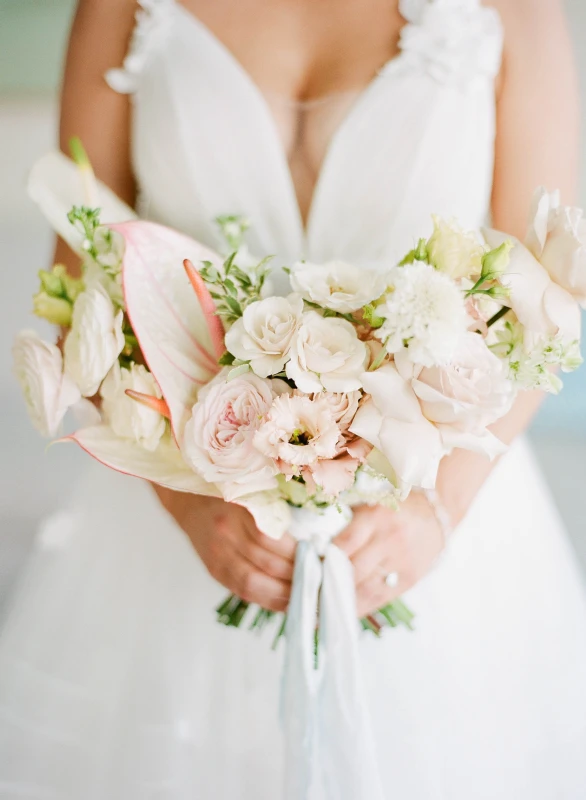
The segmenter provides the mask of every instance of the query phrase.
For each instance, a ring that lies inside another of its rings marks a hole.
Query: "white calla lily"
[[[133,209],[122,201],[103,183],[95,179],[93,196],[89,196],[83,172],[74,162],[58,150],[46,154],[35,163],[29,175],[28,184],[28,194],[37,205],[56,233],[79,255],[83,254],[83,234],[68,221],[68,214],[73,206],[94,205],[100,208],[100,219],[102,224],[127,221],[138,218]]]

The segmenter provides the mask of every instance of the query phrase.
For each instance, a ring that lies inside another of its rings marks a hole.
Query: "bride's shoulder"
[[[74,47],[77,43],[84,50],[89,47],[91,51],[95,51],[95,55],[99,61],[104,62],[111,60],[111,67],[125,51],[135,25],[135,17],[138,7],[138,0],[78,0],[70,36],[70,42]]]
[[[525,32],[526,37],[537,31],[547,29],[552,20],[563,21],[565,17],[565,5],[564,0],[539,0],[539,4],[532,0],[482,0],[482,5],[489,8],[493,8],[499,13],[506,33],[511,28],[515,31],[515,35]]]

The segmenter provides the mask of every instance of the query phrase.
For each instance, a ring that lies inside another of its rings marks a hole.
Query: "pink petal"
[[[225,333],[222,323],[217,313],[216,306],[213,299],[202,278],[189,259],[185,259],[183,263],[186,272],[190,282],[195,292],[207,321],[210,334],[217,358],[219,358],[225,353],[226,349],[224,341]]]
[[[180,442],[183,428],[200,389],[219,371],[207,317],[196,295],[187,290],[183,260],[188,258],[195,262],[207,259],[218,266],[221,262],[220,257],[192,239],[163,226],[143,221],[133,221],[109,226],[124,236],[123,284],[128,316],[146,362],[158,383],[169,410],[171,422],[176,438]]]
[[[170,418],[170,414],[168,406],[164,399],[142,393],[131,389],[125,390],[125,394],[129,397],[144,405],[164,417],[168,419]]]
[[[353,485],[356,471],[360,465],[360,461],[346,454],[331,460],[321,460],[311,467],[311,473],[314,480],[323,490],[327,495],[336,496],[348,489]]]

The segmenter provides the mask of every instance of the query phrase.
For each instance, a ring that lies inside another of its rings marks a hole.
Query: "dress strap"
[[[131,37],[128,51],[121,67],[108,70],[104,77],[109,86],[117,92],[125,94],[133,94],[138,88],[141,75],[152,53],[165,40],[172,15],[175,9],[175,0],[137,0],[138,5],[135,17],[135,24]]]
[[[399,11],[406,21],[400,40],[401,57],[389,65],[389,70],[424,72],[440,82],[469,86],[483,78],[494,78],[499,71],[502,57],[503,33],[500,16],[496,9],[482,5],[480,0],[399,0]]]

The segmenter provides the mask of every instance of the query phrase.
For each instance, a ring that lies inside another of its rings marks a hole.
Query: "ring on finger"
[[[397,571],[392,571],[384,574],[383,579],[386,586],[390,588],[396,588],[399,582],[399,575]]]

